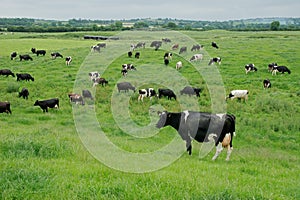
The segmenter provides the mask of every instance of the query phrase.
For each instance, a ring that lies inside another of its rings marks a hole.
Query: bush
[[[9,93],[18,92],[19,90],[19,86],[20,88],[19,84],[15,83],[8,83],[7,90],[6,88],[7,93]]]

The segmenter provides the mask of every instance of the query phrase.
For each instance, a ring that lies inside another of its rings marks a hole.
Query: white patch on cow
[[[185,114],[184,119],[186,124],[187,119],[189,115],[189,110],[188,112],[187,110],[182,112]]]
[[[58,105],[56,103],[54,107],[57,109],[58,109]]]
[[[233,136],[236,136],[236,134],[237,133],[233,132]]]
[[[216,114],[216,116],[218,116],[221,120],[225,114]]]

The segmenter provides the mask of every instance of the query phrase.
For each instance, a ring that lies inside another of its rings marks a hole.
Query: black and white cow
[[[136,70],[136,66],[135,68],[134,65],[129,63],[130,64],[122,64],[122,69],[129,70]]]
[[[90,80],[95,80],[96,78],[100,78],[100,73],[96,71],[92,72],[89,72],[88,74],[90,78]]]
[[[284,74],[286,72],[289,74],[291,74],[291,71],[285,66],[274,66],[272,70],[272,75],[276,75],[277,71],[278,72],[282,74]]]
[[[208,64],[209,65],[216,63],[218,63],[220,66],[221,62],[221,58],[219,57],[215,57],[211,59],[210,60]]]
[[[194,54],[190,59],[190,61],[196,61],[204,59],[203,58],[203,54]]]
[[[278,66],[278,64],[276,63],[271,63],[269,64],[268,65],[268,71],[271,72],[272,72],[274,66]]]
[[[121,71],[122,76],[125,77],[127,76],[128,72],[128,70],[123,68]]]
[[[135,44],[135,48],[145,48],[145,42],[140,42],[138,43],[137,44],[136,46]]]
[[[176,100],[176,96],[174,92],[170,89],[160,89],[162,88],[158,89],[158,97],[161,98],[163,96],[167,97],[169,101],[170,100],[173,98]]]
[[[170,62],[168,58],[169,57],[165,57],[164,59],[164,63],[167,67],[169,63]]]
[[[191,51],[197,51],[201,50],[202,47],[203,49],[203,45],[195,44],[197,45],[193,45],[191,49]]]
[[[12,114],[10,107],[10,102],[6,102],[8,101],[4,102],[0,102],[0,113],[4,113],[4,112],[8,114]]]
[[[15,77],[15,74],[9,69],[1,69],[0,71],[0,75],[3,75],[7,77],[10,75],[13,77]]]
[[[32,53],[37,55],[37,56],[41,55],[45,56],[46,52],[46,50],[36,50],[35,48],[31,48],[31,51]]]
[[[17,52],[12,52],[10,55],[11,60],[14,60],[17,56]]]
[[[63,57],[60,53],[56,52],[54,52],[52,53],[51,54],[52,59],[56,59],[58,57],[64,58]]]
[[[201,88],[196,88],[189,86],[187,86],[181,90],[180,93],[181,95],[186,94],[190,96],[193,95],[197,95],[195,96],[200,97]]]
[[[235,134],[235,116],[231,114],[215,114],[202,112],[186,111],[175,113],[165,111],[160,113],[159,114],[160,118],[156,126],[157,128],[161,128],[166,126],[170,126],[177,130],[182,139],[186,142],[186,149],[191,156],[192,150],[192,138],[199,142],[214,142],[216,147],[216,152],[212,159],[213,160],[217,159],[217,158],[223,149],[223,147],[227,148],[227,155],[226,160],[229,160],[233,148],[232,141]]]
[[[180,70],[178,69],[182,68],[183,65],[181,61],[178,61],[176,64],[176,68],[175,66],[176,70]]]
[[[67,56],[65,59],[67,67],[68,66],[69,66],[72,61],[72,57],[71,56]]]
[[[253,63],[245,65],[245,70],[246,74],[249,72],[256,72],[257,70],[257,69]]]
[[[217,49],[219,48],[216,42],[213,42],[212,41],[211,46]]]
[[[17,75],[17,81],[20,81],[22,80],[31,81],[29,80],[34,81],[34,79],[30,74],[26,73],[18,74],[17,72],[16,77]]]
[[[21,92],[19,92],[19,98],[22,97],[25,99],[28,99],[29,93],[28,89],[26,88],[22,88]]]
[[[20,61],[25,60],[25,61],[30,60],[32,61],[33,59],[27,54],[23,54],[25,55],[19,55]]]
[[[97,79],[93,79],[94,85],[93,83],[93,87],[94,87],[99,84],[102,84],[100,85],[104,86],[108,84],[108,81],[104,78],[95,78]]]
[[[179,53],[180,54],[181,54],[187,51],[187,47],[185,46],[183,47],[181,47]]]
[[[78,94],[73,93],[69,93],[68,96],[70,100],[71,104],[72,102],[76,104],[84,105],[84,101],[82,96]]]
[[[135,58],[138,59],[140,58],[140,52],[136,52],[135,54]]]
[[[100,54],[100,46],[96,45],[92,45],[94,46],[91,46],[91,52],[99,52]]]
[[[240,99],[244,99],[245,101],[248,100],[248,96],[249,92],[248,90],[232,90],[229,94],[227,98],[226,96],[226,101],[228,98],[232,100],[236,98]]]
[[[131,90],[135,92],[136,89],[135,88],[131,83],[127,82],[119,82],[121,83],[117,83],[117,87],[118,91],[119,92],[123,90],[126,92],[129,92],[127,91]]]
[[[54,98],[50,99],[41,101],[37,100],[36,101],[34,104],[34,106],[40,106],[40,107],[43,111],[44,112],[48,112],[48,108],[59,108],[59,99],[57,98]]]
[[[85,98],[90,98],[92,101],[93,99],[91,92],[88,90],[82,90],[82,96]]]
[[[263,85],[264,89],[269,88],[271,88],[271,83],[269,79],[265,79],[264,81],[263,79]]]
[[[128,57],[130,57],[131,58],[133,54],[132,51],[130,51],[127,53]]]
[[[143,101],[143,98],[146,97],[150,97],[150,101],[154,95],[155,97],[156,95],[156,91],[152,88],[148,88],[144,89],[140,89],[139,92],[138,101],[141,101],[139,100]]]
[[[168,52],[167,51],[164,55],[164,60],[166,58],[170,60],[172,60],[172,53]]]

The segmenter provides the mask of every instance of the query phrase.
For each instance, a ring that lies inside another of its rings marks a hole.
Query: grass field
[[[0,114],[0,191],[2,199],[300,199],[300,122],[300,71],[298,59],[300,52],[300,32],[242,32],[210,31],[176,33],[171,43],[187,44],[188,52],[180,56],[176,50],[169,67],[164,66],[162,58],[164,53],[170,50],[171,44],[163,44],[162,49],[156,52],[146,43],[146,49],[140,49],[141,59],[127,58],[127,52],[132,42],[159,40],[166,35],[139,32],[134,41],[122,33],[107,32],[103,33],[60,33],[56,34],[20,33],[0,35],[0,69],[9,68],[15,73],[29,73],[35,77],[35,82],[17,82],[16,78],[0,76],[0,101],[9,101],[11,105],[12,115]],[[234,149],[229,162],[225,161],[225,150],[216,161],[210,161],[215,150],[200,158],[201,144],[193,141],[193,153],[190,157],[185,151],[185,144],[182,140],[177,150],[178,155],[170,155],[179,158],[169,163],[162,163],[171,156],[162,148],[178,137],[174,130],[167,127],[159,131],[152,126],[159,119],[152,110],[163,109],[174,112],[186,109],[204,111],[225,111],[236,115],[236,136],[233,141]],[[116,92],[116,82],[129,81],[140,88],[148,86],[173,88],[178,97],[178,101],[163,99],[146,99],[142,102],[137,102],[138,94],[131,91],[126,94]],[[96,118],[107,138],[123,151],[137,153],[140,159],[135,162],[122,156],[118,151],[112,152],[100,141],[103,151],[95,153],[92,148],[87,148],[88,142],[83,139],[92,133],[94,122],[92,116]],[[84,34],[109,35],[120,35],[120,41],[107,41],[107,47],[99,54],[90,52],[90,46],[99,42],[81,39]],[[92,90],[96,100],[87,100],[84,106],[70,104],[67,94],[71,92],[81,93],[82,88]],[[196,42],[204,45],[204,60],[194,65],[188,61],[191,42]],[[35,99],[60,98],[60,106],[58,110],[50,109],[48,113],[43,113],[39,107],[33,106]],[[223,93],[227,94],[234,89],[248,89],[250,92],[248,102],[234,100],[225,102]],[[179,89],[186,83],[204,89],[199,99],[178,95]],[[107,87],[98,86],[94,90],[86,72],[98,70],[109,82]],[[267,65],[272,62],[276,62],[280,65],[286,65],[293,73],[273,76],[267,71]],[[71,65],[67,67],[63,59],[51,59],[50,53],[55,51],[74,57]],[[33,61],[10,60],[10,54],[13,50],[23,54],[28,53],[33,57]],[[129,72],[126,78],[122,77],[120,72],[122,63],[134,63],[137,67],[137,71]],[[147,160],[143,161],[143,155],[157,150],[162,149],[163,154],[151,163]],[[222,64],[218,66],[206,66],[209,57],[222,57]],[[244,65],[253,62],[258,68],[257,72],[245,74]],[[33,55],[30,51],[31,47],[48,50],[45,57]],[[30,93],[28,101],[18,97],[18,92],[24,87],[28,88]],[[272,88],[265,90],[261,84],[266,77],[272,81]],[[177,60],[182,60],[184,66],[178,73],[174,68]],[[160,169],[142,173],[144,168],[151,169],[152,164]],[[210,46],[211,41],[216,41],[221,48],[215,49]],[[210,84],[221,85],[221,90],[214,90]],[[107,164],[98,160],[104,157],[113,163]],[[213,108],[215,98],[222,103]],[[215,69],[219,73],[221,80],[212,73]]]

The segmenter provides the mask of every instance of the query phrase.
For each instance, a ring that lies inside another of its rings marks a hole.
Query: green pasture
[[[0,113],[0,198],[5,199],[285,199],[300,199],[300,71],[299,61],[300,49],[300,32],[261,32],[191,31],[176,33],[171,44],[165,44],[157,51],[150,47],[149,41],[163,39],[167,34],[156,35],[151,32],[133,32],[126,35],[118,32],[62,33],[9,33],[0,35],[0,69],[9,69],[16,73],[29,73],[35,78],[34,82],[16,81],[16,77],[0,76],[0,101],[10,101],[12,114]],[[230,161],[225,161],[226,149],[215,162],[211,160],[215,149],[203,157],[199,154],[204,146],[193,141],[193,152],[190,157],[185,151],[185,144],[170,126],[157,131],[154,125],[158,121],[157,110],[166,110],[173,112],[179,112],[187,109],[207,112],[224,111],[236,115],[236,135],[233,139],[233,150]],[[116,83],[128,81],[139,88],[151,87],[155,89],[168,87],[174,89],[178,101],[154,98],[138,102],[138,92],[118,93]],[[100,140],[95,146],[86,146],[99,140],[87,142],[83,139],[93,133],[93,126],[99,123],[106,138],[123,152],[131,152],[140,156],[130,171],[131,160],[110,151],[108,144]],[[81,89],[89,89],[94,95],[94,100],[86,99],[84,106],[71,104],[67,94],[71,92],[81,93]],[[49,113],[43,113],[39,107],[33,106],[34,101],[58,97],[60,101],[60,109],[49,109]],[[246,102],[242,100],[225,101],[224,95],[235,89],[249,89],[249,98]],[[189,61],[190,56],[196,52],[189,51],[193,42],[204,45],[204,59],[196,64]],[[94,89],[87,73],[91,71],[99,71],[109,82],[107,86],[97,85]],[[140,59],[128,58],[127,53],[131,43],[146,41],[146,49],[137,49],[141,54]],[[186,84],[201,88],[200,98],[179,95],[179,89]],[[268,64],[273,62],[287,66],[292,73],[272,75],[268,70]],[[84,34],[120,36],[120,40],[100,41],[86,40],[82,38]],[[10,54],[14,51],[32,56],[33,61],[10,60]],[[130,71],[126,77],[121,76],[121,65],[125,63],[132,63],[137,67],[137,71]],[[60,52],[64,57],[72,56],[73,60],[70,66],[66,66],[64,58],[51,59],[50,52]],[[143,162],[143,155],[150,154],[157,150],[163,152],[151,163]],[[91,52],[90,47],[103,41],[108,45],[98,53]],[[186,45],[188,50],[183,54],[178,54],[179,50],[171,50],[171,45],[178,42],[180,46]],[[24,87],[28,88],[30,93],[28,101],[18,97],[18,92]],[[36,56],[29,51],[33,47],[47,50],[46,56]],[[168,51],[172,52],[174,56],[167,67],[163,62],[163,54]],[[175,151],[168,152],[164,147],[179,138],[179,144]],[[207,66],[209,59],[217,56],[222,58],[221,65]],[[108,159],[129,170],[121,170],[102,161],[98,157]],[[258,71],[245,74],[244,65],[254,63]],[[267,78],[271,80],[272,88],[264,90],[262,81]],[[176,72],[175,65],[178,60],[183,61],[183,68]],[[213,40],[221,47],[217,50],[210,46]],[[159,166],[156,170],[143,171],[143,167],[150,167]],[[163,164],[171,156],[176,158],[171,163]],[[131,39],[132,34],[137,34],[136,39]],[[99,143],[100,151],[94,152]],[[211,89],[211,84],[218,86]],[[212,73],[217,70],[218,76]],[[96,119],[97,123],[91,122]]]

